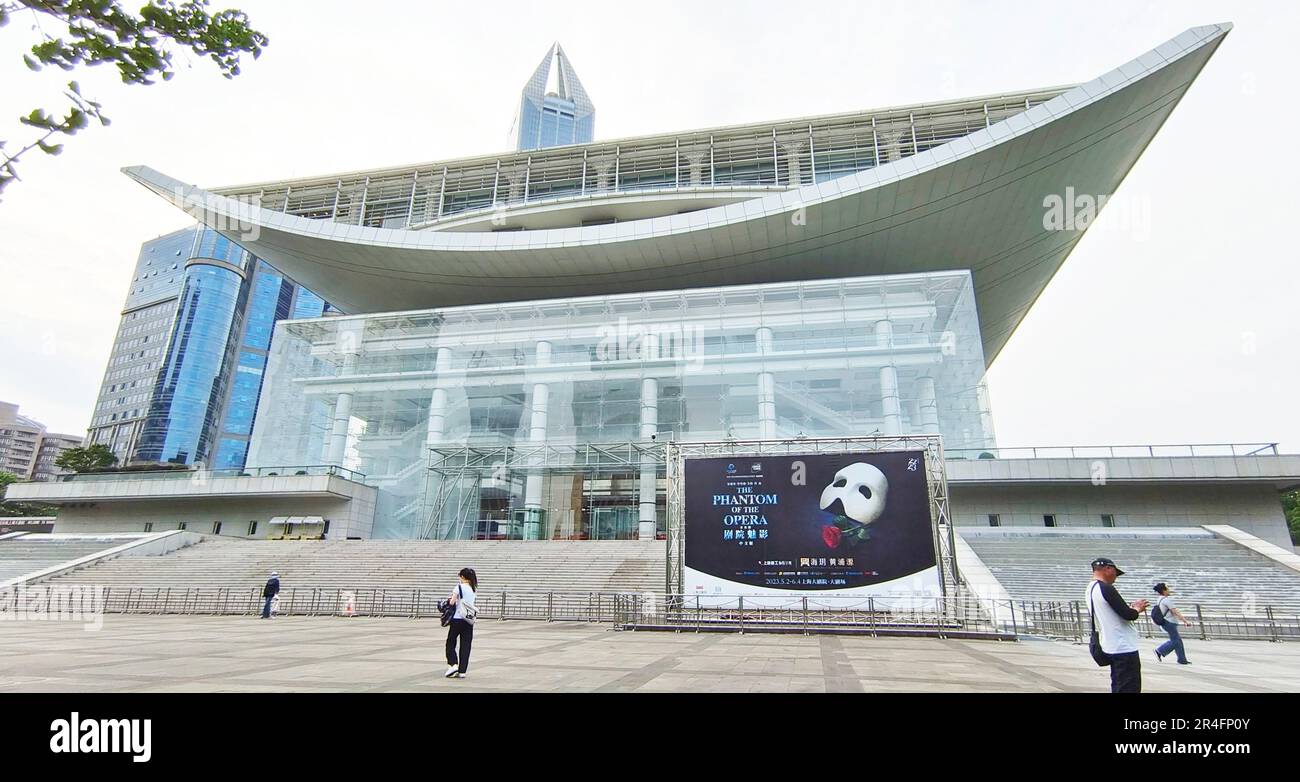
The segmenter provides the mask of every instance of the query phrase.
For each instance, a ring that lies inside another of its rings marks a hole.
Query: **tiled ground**
[[[1095,666],[1083,646],[1040,640],[1009,642],[819,636],[621,632],[597,624],[481,621],[477,627],[469,679],[443,680],[445,631],[433,620],[392,619],[199,617],[108,615],[101,630],[87,633],[78,623],[0,621],[0,691],[392,691],[441,692],[483,691],[870,692],[1106,691],[1108,672]],[[1144,640],[1143,671],[1146,691],[1227,692],[1300,691],[1300,643],[1188,641],[1192,667],[1157,662]]]

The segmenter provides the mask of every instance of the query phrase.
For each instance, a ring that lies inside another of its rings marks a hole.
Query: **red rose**
[[[822,531],[822,536],[823,540],[828,547],[832,549],[838,548],[842,539],[842,531],[837,527],[833,525],[824,525]]]

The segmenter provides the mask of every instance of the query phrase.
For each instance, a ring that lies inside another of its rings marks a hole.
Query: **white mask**
[[[869,464],[858,462],[842,468],[835,474],[833,482],[823,490],[820,500],[820,508],[827,510],[835,500],[839,500],[843,508],[844,515],[863,524],[870,524],[881,516],[885,507],[888,485],[886,477],[879,469]]]

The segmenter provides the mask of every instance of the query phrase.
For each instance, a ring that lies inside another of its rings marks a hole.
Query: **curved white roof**
[[[962,269],[972,270],[987,362],[993,359],[1084,232],[1045,228],[1046,196],[1112,194],[1232,26],[1224,24],[1193,28],[1116,69],[1010,118],[926,151],[853,174],[701,211],[596,226],[502,232],[400,230],[347,225],[277,212],[190,186],[143,166],[123,169],[129,175],[348,312],[359,313],[692,287]]]

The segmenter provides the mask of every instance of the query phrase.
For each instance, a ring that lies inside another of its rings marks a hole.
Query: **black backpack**
[[[1150,617],[1153,623],[1158,626],[1164,628],[1168,623],[1166,618],[1167,612],[1162,609],[1159,600],[1152,607],[1150,613]]]

